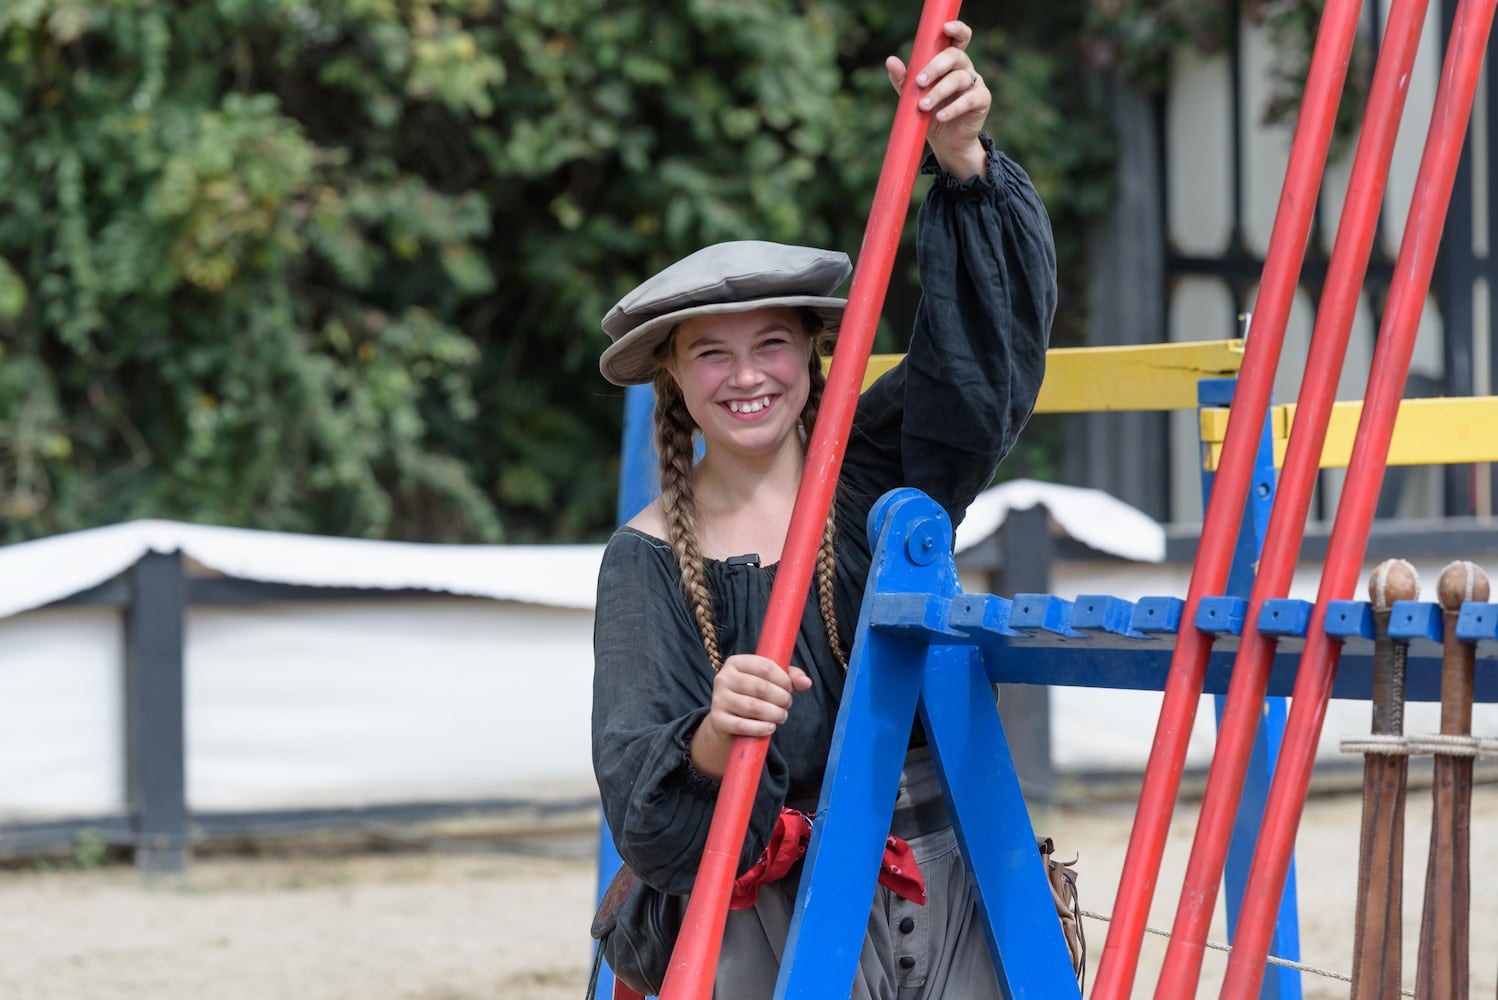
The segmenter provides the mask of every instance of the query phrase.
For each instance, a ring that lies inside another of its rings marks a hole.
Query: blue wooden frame
[[[1288,714],[1284,696],[1267,697],[1256,733],[1223,873],[1225,911],[1230,942],[1235,940],[1238,918]],[[1276,488],[1272,418],[1266,416],[1255,458],[1254,470],[1226,586],[1227,595],[1246,602],[1251,594],[1257,564],[1261,555]],[[1296,868],[1291,860],[1270,946],[1270,954],[1297,962],[1300,957]],[[1302,986],[1299,970],[1274,964],[1266,969],[1259,1000],[1301,1000]],[[1202,379],[1197,389],[1200,408],[1231,406],[1236,378]],[[1210,497],[1215,474],[1202,471],[1203,508]],[[1224,694],[1214,695],[1215,717],[1219,730],[1227,700]]]
[[[953,627],[951,613],[962,599],[952,552],[952,527],[943,508],[918,490],[901,489],[884,496],[869,517],[874,556],[829,757],[834,765],[826,777],[775,996],[803,1000],[847,996],[855,977],[911,729],[918,711],[930,743],[961,851],[973,883],[1003,996],[1007,999],[1081,997],[983,661],[973,631]]]
[[[651,502],[659,492],[654,451],[650,443],[654,404],[653,388],[648,384],[629,387],[625,392],[625,408],[618,503],[616,509],[618,523],[622,525]],[[604,892],[623,862],[614,845],[609,827],[605,818],[600,823],[598,865],[597,899],[600,903]],[[614,994],[614,976],[604,961],[600,967],[595,996],[609,1000]]]
[[[867,917],[899,768],[913,710],[928,728],[967,864],[985,902],[985,924],[1000,975],[1011,996],[1070,996],[1076,985],[1057,983],[1061,958],[1053,947],[1036,947],[1035,928],[1055,925],[1048,887],[1035,884],[1042,870],[1001,725],[990,713],[989,684],[1029,684],[1162,691],[1184,608],[1179,597],[1146,597],[1134,603],[1111,595],[1081,595],[1074,602],[1044,594],[964,595],[957,592],[948,539],[929,529],[934,519],[924,514],[921,538],[943,553],[887,578],[873,571],[854,647],[844,708],[865,723],[839,722],[836,760],[863,759],[869,766],[847,777],[837,763],[827,783],[802,892],[782,973],[783,996],[825,997],[824,981],[850,982]],[[1257,627],[1277,640],[1267,688],[1266,718],[1258,734],[1223,878],[1230,934],[1234,928],[1256,836],[1310,617],[1311,603],[1288,598],[1265,601]],[[1225,696],[1274,493],[1273,441],[1266,424],[1226,594],[1202,599],[1195,625],[1215,635],[1203,693]],[[1396,602],[1389,633],[1409,643],[1407,701],[1438,702],[1443,619],[1436,603]],[[1367,701],[1372,695],[1373,625],[1367,602],[1337,601],[1330,604],[1324,628],[1343,648],[1330,697]],[[655,491],[649,433],[652,398],[649,386],[629,389],[619,511],[622,522],[650,501]],[[1466,604],[1455,633],[1476,647],[1475,701],[1498,704],[1498,604]],[[1297,903],[1292,865],[1271,950],[1281,957],[1298,957]],[[1299,973],[1276,966],[1265,979],[1261,997],[1287,1000],[1300,996]],[[1203,380],[1200,405],[1228,405],[1235,380]],[[606,827],[600,835],[600,891],[620,864]],[[871,520],[899,509],[914,518],[918,501],[903,493],[878,507]],[[850,842],[842,868],[824,870],[823,843]],[[877,743],[873,722],[879,718],[900,735],[898,748]],[[851,888],[814,897],[810,885],[823,878]],[[797,943],[805,933],[818,946],[796,962]],[[1024,947],[1004,947],[1015,926],[1025,928]],[[888,582],[929,582],[927,589],[890,590]],[[861,900],[861,906],[822,906],[843,895]],[[613,980],[604,969],[598,996],[609,997]]]
[[[917,707],[930,736],[964,856],[972,875],[1005,998],[1077,996],[1030,827],[989,684],[1037,683],[1159,690],[1169,669],[1182,603],[1178,598],[1147,598],[1136,603],[1105,595],[1083,595],[1074,602],[1047,595],[994,596],[959,592],[942,509],[916,490],[898,490],[883,499],[870,517],[879,536],[833,745],[834,768],[826,780],[776,997],[844,996],[855,971],[910,722]],[[1405,600],[1393,606],[1390,634],[1409,642],[1412,699],[1438,701],[1443,621],[1437,604]],[[1344,646],[1334,696],[1367,700],[1371,694],[1373,624],[1367,602],[1336,601],[1327,609],[1326,632]],[[1278,599],[1264,602],[1258,627],[1278,642],[1269,693],[1280,699],[1289,694],[1311,617],[1309,601]],[[1248,602],[1240,596],[1204,598],[1195,625],[1215,635],[1206,692],[1224,694]],[[1476,647],[1476,701],[1498,702],[1498,605],[1472,602],[1462,606],[1455,634]],[[1298,937],[1294,892],[1285,892],[1275,954],[1296,947]],[[1240,808],[1240,863],[1251,856],[1263,795],[1250,791],[1260,808]],[[1299,974],[1276,967],[1260,995],[1300,995]],[[1250,778],[1267,783],[1269,756],[1278,746],[1274,731],[1260,731],[1265,760]],[[1229,892],[1242,893],[1242,876],[1227,874]]]

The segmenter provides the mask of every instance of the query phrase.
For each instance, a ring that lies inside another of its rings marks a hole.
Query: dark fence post
[[[1056,788],[1055,773],[1051,749],[1051,737],[1049,688],[1041,685],[1001,684],[999,688],[999,713],[1025,798],[1032,804],[1048,808],[1054,803]],[[1003,597],[1022,593],[1048,594],[1050,590],[1050,569],[1053,557],[1048,510],[1038,505],[1026,510],[1010,511],[1001,529],[1002,586],[993,589]]]
[[[1114,176],[1119,196],[1105,218],[1089,230],[1086,343],[1089,347],[1152,344],[1166,340],[1166,188],[1163,180],[1161,100],[1142,95],[1122,82],[1113,70],[1083,75],[1097,111],[1110,119],[1118,156]],[[1136,446],[1139,441],[1166,441],[1169,431],[1167,413],[1114,411],[1107,413],[1078,413],[1063,417],[1067,443],[1062,456],[1062,482],[1098,487],[1163,522],[1169,518],[1171,493],[1168,449]]]
[[[125,746],[128,804],[135,841],[135,860],[139,869],[153,873],[184,872],[187,860],[187,818],[185,796],[184,681],[183,644],[186,582],[179,554],[148,553],[129,571],[130,597],[125,616]]]

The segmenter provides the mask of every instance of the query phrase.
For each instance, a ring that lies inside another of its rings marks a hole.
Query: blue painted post
[[[1080,1000],[1080,993],[1048,884],[1019,780],[979,657],[969,651],[950,647],[931,647],[922,694],[922,717],[930,731],[961,848],[977,897],[1004,1000]]]
[[[626,391],[618,502],[616,510],[618,523],[622,525],[654,499],[658,492],[655,456],[652,440],[654,397],[651,385],[631,386]],[[597,895],[600,902],[604,891],[622,863],[613,841],[605,819],[600,822]],[[605,1000],[613,995],[614,981],[611,971],[604,962],[599,973],[596,996]]]
[[[1267,697],[1265,711],[1256,734],[1224,871],[1225,906],[1230,940],[1234,939],[1241,903],[1287,715],[1285,698]],[[1255,465],[1244,516],[1227,582],[1227,595],[1249,600],[1272,506],[1276,478],[1272,416],[1267,417],[1255,458]],[[1298,905],[1294,864],[1292,860],[1271,949],[1273,955],[1299,960]],[[1300,972],[1278,965],[1264,978],[1260,1000],[1298,1000],[1302,995]],[[1231,406],[1236,379],[1203,379],[1199,385],[1199,404],[1203,407]],[[1214,475],[1203,468],[1202,477],[1204,503],[1210,492]],[[1214,697],[1216,717],[1220,723],[1227,698],[1220,694]]]
[[[618,522],[622,525],[657,497],[659,491],[656,456],[653,442],[654,393],[651,385],[630,386],[626,391],[618,502],[616,510]]]

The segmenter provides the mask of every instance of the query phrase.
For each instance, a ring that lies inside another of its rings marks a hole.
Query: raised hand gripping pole
[[[854,271],[844,317],[761,634],[756,652],[786,668],[793,650],[867,363],[925,142],[930,114],[919,109],[915,76],[944,46],[943,25],[957,17],[961,0],[925,0],[862,245]],[[706,1000],[711,996],[731,889],[768,746],[767,738],[737,737],[733,743],[690,901],[661,993],[661,1000]]]

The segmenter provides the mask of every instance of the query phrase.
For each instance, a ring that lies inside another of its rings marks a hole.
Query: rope
[[[1498,739],[1483,738],[1450,734],[1430,734],[1410,737],[1373,734],[1368,736],[1340,741],[1339,748],[1345,754],[1375,754],[1389,756],[1416,756],[1431,755],[1480,758],[1498,756]]]
[[[1429,734],[1410,738],[1412,751],[1423,754],[1443,755],[1453,757],[1479,757],[1482,751],[1481,740],[1472,736]]]
[[[1266,959],[1267,964],[1280,966],[1347,983],[1352,983],[1351,977],[1337,971],[1270,955]],[[1082,908],[1080,911],[1083,916],[1106,923],[1111,922],[1111,917]],[[1208,940],[1204,944],[1207,949],[1230,953],[1232,950],[1231,946]],[[1166,930],[1146,925],[1145,931],[1168,939],[1172,934]],[[1415,994],[1413,990],[1401,989],[1400,996],[1413,998]]]
[[[1413,753],[1406,738],[1398,735],[1386,735],[1372,734],[1365,737],[1342,740],[1339,745],[1340,752],[1348,754],[1374,754],[1388,756],[1408,756]]]

